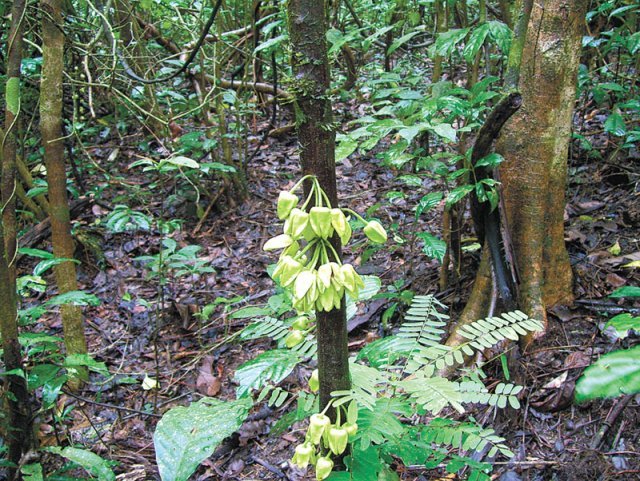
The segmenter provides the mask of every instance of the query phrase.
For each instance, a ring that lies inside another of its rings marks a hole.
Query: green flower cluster
[[[345,451],[350,438],[356,434],[358,428],[357,423],[357,409],[349,409],[348,419],[346,423],[340,424],[340,409],[338,409],[338,416],[336,424],[332,424],[329,417],[322,413],[315,414],[311,416],[304,442],[296,447],[294,455],[291,462],[304,470],[309,464],[315,464],[316,479],[320,481],[328,477],[333,469],[333,462],[330,455],[340,455]]]
[[[328,311],[339,308],[345,291],[355,300],[364,283],[351,264],[343,264],[330,241],[335,234],[340,240],[341,245],[346,245],[353,233],[345,212],[352,214],[364,223],[363,231],[370,241],[376,243],[384,243],[387,239],[387,233],[378,221],[367,221],[351,210],[332,207],[328,197],[314,176],[305,176],[289,191],[280,192],[277,205],[277,215],[284,222],[283,234],[270,239],[264,246],[264,251],[283,250],[272,277],[292,293],[294,308],[300,313],[308,313],[314,308],[319,311]],[[294,192],[301,187],[303,180],[310,180],[312,184],[309,194],[302,206],[298,209],[299,199]]]

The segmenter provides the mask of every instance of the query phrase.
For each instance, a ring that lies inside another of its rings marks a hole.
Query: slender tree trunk
[[[444,0],[436,0],[435,6],[436,24],[436,35],[446,31],[448,21],[445,7]],[[443,56],[436,54],[434,60],[434,65],[432,75],[432,83],[435,83],[441,80],[442,72],[442,66]]]
[[[17,242],[15,212],[16,164],[17,142],[15,132],[20,113],[20,70],[26,0],[14,0],[11,11],[11,27],[8,35],[7,52],[7,81],[5,89],[5,130],[0,129],[0,138],[2,142],[0,153],[2,176],[1,188],[2,192],[0,211],[2,215],[0,222],[0,334],[2,338],[3,356],[5,371],[23,370],[22,355],[18,335],[17,301],[15,267],[15,259]],[[30,404],[26,381],[22,375],[11,375],[5,376],[4,380],[8,410],[8,423],[5,441],[8,449],[7,460],[18,465],[22,457],[30,448],[32,439]],[[12,468],[9,472],[8,479],[14,479],[17,471]]]
[[[18,0],[13,3],[11,11],[12,19],[7,44],[6,79],[5,98],[6,102],[4,132],[1,138],[2,162],[2,168],[0,185],[1,195],[1,203],[0,207],[5,234],[6,252],[11,279],[15,279],[15,264],[13,260],[15,256],[17,247],[16,240],[17,236],[15,215],[16,201],[16,180],[17,132],[20,119],[21,100],[20,87],[20,69],[22,58],[22,50],[26,5],[25,0]]]
[[[329,94],[330,84],[330,75],[325,36],[327,28],[326,19],[326,2],[315,0],[288,0],[288,17],[289,29],[293,50],[292,63],[295,81],[299,84],[296,88],[297,124],[301,161],[304,174],[315,175],[328,196],[332,206],[337,207],[338,203],[335,170],[335,134]],[[318,366],[319,370],[321,410],[330,400],[332,391],[350,389],[350,381],[348,361],[347,329],[344,298],[340,309],[317,313]],[[331,242],[337,253],[341,255],[340,243],[335,235]]]
[[[42,20],[43,57],[40,105],[40,127],[44,149],[44,156],[47,172],[53,252],[56,257],[72,259],[74,255],[74,243],[71,233],[70,218],[66,184],[66,177],[62,136],[62,108],[63,90],[62,86],[64,43],[63,23],[61,13],[62,0],[41,0],[41,7],[43,11]],[[66,350],[70,354],[87,354],[87,349],[81,308],[73,305],[63,305],[61,310]],[[55,265],[54,270],[59,292],[64,293],[78,289],[75,264],[70,261]],[[87,376],[84,371],[80,376]]]

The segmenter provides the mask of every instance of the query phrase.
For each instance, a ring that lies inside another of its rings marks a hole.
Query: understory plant
[[[611,398],[623,395],[632,395],[640,392],[640,345],[635,344],[632,338],[640,332],[640,317],[624,312],[613,317],[605,323],[603,330],[607,336],[627,344],[627,348],[617,349],[602,356],[584,371],[583,375],[577,380],[575,397],[578,402],[585,402],[600,398]],[[640,298],[640,287],[626,286],[618,289],[611,294],[610,298]]]
[[[472,480],[488,480],[491,464],[470,458],[474,452],[491,460],[497,455],[513,456],[504,440],[491,429],[470,421],[460,421],[440,413],[463,415],[467,404],[484,404],[499,408],[519,408],[518,395],[523,387],[501,382],[490,391],[481,380],[485,376],[480,369],[468,371],[454,382],[438,374],[444,367],[464,364],[465,358],[506,340],[514,340],[542,328],[541,323],[518,311],[475,321],[463,328],[462,335],[468,340],[454,348],[441,344],[448,318],[441,303],[432,295],[417,295],[413,300],[398,333],[370,343],[351,359],[351,390],[332,392],[333,400],[319,413],[314,393],[318,389],[317,370],[309,378],[309,392],[298,391],[298,408],[286,418],[289,423],[310,417],[304,440],[295,449],[291,462],[301,468],[314,465],[316,479],[351,480],[398,479],[392,468],[400,460],[405,466],[421,465],[428,469],[444,464],[451,474],[466,469]],[[284,221],[284,233],[265,243],[265,250],[284,249],[272,275],[289,297],[296,314],[282,320],[267,317],[246,327],[239,337],[249,339],[267,336],[279,341],[278,348],[263,353],[238,368],[236,378],[240,385],[238,396],[248,395],[253,389],[260,392],[257,401],[267,400],[268,404],[281,406],[289,394],[278,386],[301,361],[314,359],[315,350],[308,347],[313,345],[314,311],[336,307],[335,298],[345,292],[354,300],[365,283],[349,264],[338,265],[338,256],[332,256],[327,240],[335,231],[344,246],[352,234],[344,212],[354,215],[371,241],[384,243],[387,234],[377,221],[365,221],[352,211],[332,208],[314,178],[310,178],[312,185],[301,208],[295,192],[302,180],[291,191],[280,193],[277,215]],[[334,472],[332,467],[343,457],[346,471]],[[329,407],[335,410],[333,421],[327,414]],[[274,430],[280,433],[284,426],[277,422]]]

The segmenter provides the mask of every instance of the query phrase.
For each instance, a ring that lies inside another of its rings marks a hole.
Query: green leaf
[[[432,192],[422,197],[418,204],[416,208],[416,219],[420,217],[423,213],[427,212],[439,204],[443,198],[443,192]]]
[[[378,451],[375,447],[371,446],[364,450],[356,449],[352,450],[352,455],[345,457],[345,463],[349,469],[352,481],[362,481],[379,480],[379,472],[383,469],[383,465],[379,456]]]
[[[604,355],[596,362],[585,370],[581,378],[577,381],[575,395],[577,402],[581,403],[599,398],[608,398],[626,394],[635,394],[640,392],[640,345],[627,350],[620,350]]]
[[[480,159],[476,162],[475,167],[488,167],[493,168],[497,166],[504,161],[504,157],[499,154],[494,152],[489,154],[486,156]]]
[[[55,255],[47,251],[39,249],[27,248],[19,248],[18,251],[19,254],[26,255],[33,257],[44,259],[54,259]]]
[[[232,319],[242,319],[258,317],[271,314],[271,309],[263,307],[252,306],[248,306],[240,309],[231,314],[230,317]]]
[[[335,159],[337,163],[343,160],[353,153],[358,147],[358,142],[355,140],[347,136],[346,136],[336,145]]]
[[[445,241],[428,233],[419,233],[418,235],[424,242],[423,251],[428,257],[436,259],[441,263],[446,252],[447,245]]]
[[[480,49],[484,43],[489,33],[489,25],[485,23],[479,26],[473,30],[463,50],[464,59],[468,62],[472,62]]]
[[[441,137],[446,139],[454,143],[457,139],[456,135],[456,131],[451,125],[446,123],[442,123],[434,126],[433,131]]]
[[[96,306],[100,304],[100,300],[95,295],[82,291],[71,291],[66,293],[55,296],[48,300],[45,304],[48,306],[56,306],[70,304],[82,306]]]
[[[249,399],[242,399],[237,401],[225,402],[209,398],[205,398],[187,407],[177,407],[168,411],[158,423],[154,435],[154,443],[157,463],[162,481],[187,481],[202,461],[209,457],[223,440],[239,429],[245,419],[252,404]]]
[[[399,38],[393,41],[387,52],[388,55],[390,55],[403,45],[405,43],[419,33],[421,33],[419,31],[415,31],[406,34]]]
[[[448,195],[446,201],[446,208],[449,208],[458,202],[467,195],[474,190],[475,186],[473,185],[463,185],[453,189]]]
[[[43,274],[53,266],[58,265],[65,262],[72,262],[77,264],[81,264],[78,260],[74,259],[64,258],[54,258],[50,259],[46,259],[38,263],[34,269],[34,275],[39,276]]]
[[[617,338],[622,339],[626,338],[631,331],[640,332],[640,317],[635,317],[628,313],[622,313],[612,318],[605,324],[604,328],[605,330],[610,329],[614,332]]]
[[[261,389],[268,380],[275,385],[288,376],[296,365],[300,362],[301,358],[295,351],[288,349],[273,349],[265,352],[238,367],[234,377],[235,381],[239,383],[236,394],[239,398],[245,396],[252,389]]]
[[[254,50],[254,54],[267,49],[273,46],[277,46],[279,44],[288,37],[285,33],[281,35],[277,36],[268,40],[267,41],[262,43]]]
[[[184,156],[176,156],[165,159],[160,162],[161,166],[165,164],[170,164],[179,167],[184,167],[196,169],[200,167],[199,163],[192,159]]]
[[[115,481],[115,475],[108,465],[107,461],[91,451],[70,447],[66,447],[63,449],[59,447],[50,447],[45,449],[66,458],[80,466],[93,476],[97,477],[99,481]]]
[[[612,112],[609,116],[605,122],[604,127],[605,132],[609,133],[616,136],[622,136],[626,135],[626,126],[624,120],[622,116],[619,112]]]
[[[91,370],[101,374],[108,377],[108,370],[105,363],[97,361],[87,354],[70,354],[65,357],[64,366],[72,368],[81,366],[89,368]]]
[[[23,475],[23,481],[44,481],[43,474],[43,469],[41,463],[36,463],[34,464],[28,464],[21,467],[20,470]]]
[[[640,297],[640,287],[634,286],[625,286],[617,289],[611,294],[607,297],[613,298],[632,297]]]
[[[457,44],[464,39],[469,31],[469,27],[464,29],[451,29],[446,32],[439,34],[435,44],[435,53],[444,57],[449,57],[453,52]]]
[[[412,352],[414,343],[409,339],[402,338],[394,335],[378,339],[368,344],[359,351],[356,360],[368,359],[370,365],[377,368],[387,365],[391,365],[394,361],[401,357],[406,357]]]

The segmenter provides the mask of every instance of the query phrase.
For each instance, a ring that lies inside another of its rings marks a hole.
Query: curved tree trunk
[[[71,233],[70,217],[66,186],[66,176],[64,158],[64,147],[62,139],[62,107],[63,91],[62,86],[64,43],[64,37],[61,10],[61,0],[41,0],[41,6],[43,11],[42,22],[43,58],[40,104],[40,126],[47,174],[53,249],[55,257],[71,259],[74,257],[74,243]],[[68,354],[87,354],[87,349],[81,308],[73,305],[65,305],[61,308],[65,344]],[[70,261],[55,265],[54,270],[59,292],[64,293],[77,290],[76,265]],[[86,378],[86,371],[79,374]]]
[[[329,94],[330,76],[325,36],[326,32],[326,2],[315,0],[289,0],[288,5],[289,32],[293,49],[292,62],[295,82],[297,123],[301,162],[304,174],[315,175],[328,196],[333,207],[338,205],[335,169],[335,134]],[[344,298],[340,309],[317,313],[318,368],[319,372],[321,410],[330,402],[332,391],[350,389],[350,382],[348,360],[348,341]],[[337,253],[341,255],[340,243],[335,234],[332,243]]]

